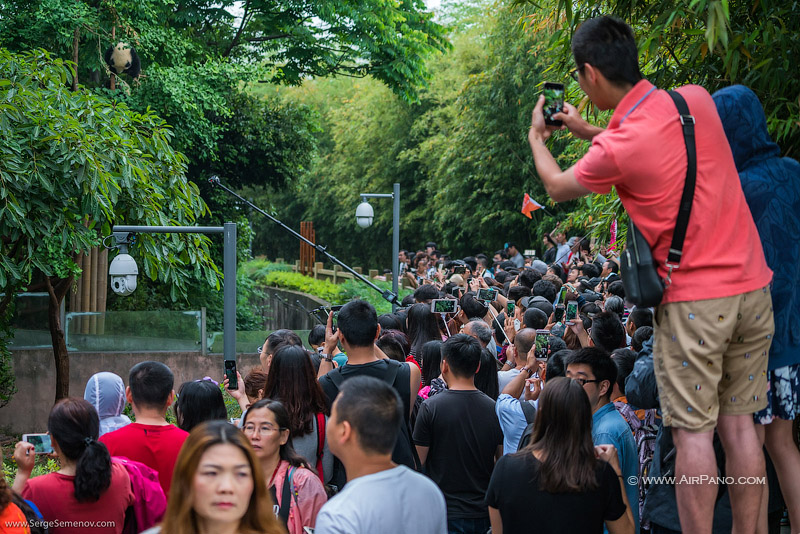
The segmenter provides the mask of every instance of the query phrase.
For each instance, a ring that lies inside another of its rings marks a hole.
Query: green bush
[[[291,272],[292,267],[287,264],[274,263],[261,259],[257,259],[242,265],[239,271],[257,284],[294,290],[318,297],[329,302],[334,305],[344,304],[355,299],[367,300],[375,307],[378,314],[391,313],[391,304],[383,298],[379,293],[362,282],[355,279],[350,279],[339,285],[323,280],[317,280],[299,273]],[[373,280],[373,283],[383,290],[391,289],[391,282]],[[411,293],[411,289],[401,289],[399,299]]]

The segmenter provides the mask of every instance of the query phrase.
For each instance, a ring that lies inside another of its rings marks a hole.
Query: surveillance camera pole
[[[221,227],[165,226],[112,226],[112,233],[120,247],[121,251],[126,252],[129,241],[129,234],[144,233],[184,233],[223,234],[224,243],[223,256],[223,305],[223,346],[224,360],[236,360],[236,354],[236,254],[237,232],[236,224],[232,222],[227,222]],[[125,251],[121,250],[125,245]]]
[[[209,182],[213,187],[218,187],[232,196],[233,196],[273,222],[277,224],[296,238],[312,247],[317,251],[326,256],[330,261],[341,266],[355,277],[380,293],[383,298],[394,305],[397,303],[397,289],[384,291],[374,283],[328,252],[325,246],[313,243],[279,220],[227,187],[222,184],[218,176],[213,176],[209,178]]]

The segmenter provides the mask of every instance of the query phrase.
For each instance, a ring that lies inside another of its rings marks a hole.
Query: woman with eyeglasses
[[[268,399],[262,399],[253,404],[244,416],[243,429],[260,461],[267,487],[272,495],[277,516],[287,527],[289,534],[304,534],[304,527],[314,528],[318,512],[328,499],[323,486],[317,475],[310,467],[305,459],[294,451],[290,434],[290,421],[288,412],[281,402]]]
[[[536,534],[574,532],[601,534],[605,523],[610,534],[633,534],[635,530],[633,517],[627,498],[616,449],[611,445],[593,446],[591,433],[592,423],[592,411],[588,397],[580,382],[568,378],[558,377],[549,379],[541,394],[530,444],[518,452],[504,456],[497,463],[492,474],[486,496],[493,534],[527,533],[531,531],[531,518],[536,517]]]

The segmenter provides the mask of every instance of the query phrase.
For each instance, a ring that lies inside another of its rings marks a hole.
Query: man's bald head
[[[515,357],[524,359],[535,343],[536,334],[536,330],[531,328],[526,328],[519,331],[516,335],[514,342],[514,344],[517,356]]]

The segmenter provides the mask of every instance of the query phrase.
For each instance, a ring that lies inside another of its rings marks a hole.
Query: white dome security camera
[[[128,253],[119,253],[112,261],[109,267],[109,274],[111,287],[115,294],[122,296],[127,296],[133,293],[137,286],[138,267],[134,259]]]
[[[369,227],[373,223],[374,212],[372,206],[368,202],[364,201],[357,206],[356,213],[356,219],[357,223],[360,227],[365,228]]]

